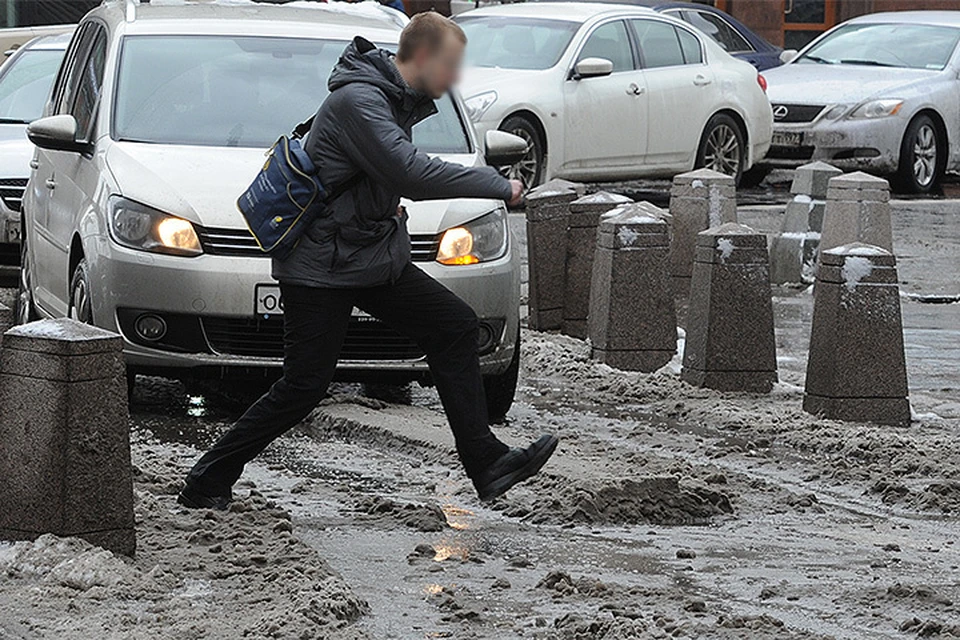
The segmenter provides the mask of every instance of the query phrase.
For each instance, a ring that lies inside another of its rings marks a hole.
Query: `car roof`
[[[484,15],[507,16],[522,18],[538,18],[585,22],[593,18],[607,14],[628,13],[639,14],[643,13],[656,14],[651,8],[627,4],[613,4],[605,2],[519,2],[483,7],[460,15],[463,19]],[[548,7],[552,11],[545,11]]]
[[[73,35],[73,30],[65,33],[39,36],[26,43],[22,48],[24,50],[45,50],[62,51],[66,49]]]
[[[207,34],[272,35],[302,37],[326,37],[347,40],[361,33],[367,37],[390,43],[396,42],[403,24],[400,14],[395,17],[386,12],[396,11],[371,2],[352,4],[344,2],[297,2],[282,4],[259,3],[248,0],[153,0],[146,2],[110,0],[91,12],[90,16],[97,16],[111,24],[120,25],[127,34]]]
[[[960,11],[904,11],[902,12],[890,12],[871,14],[857,17],[847,22],[851,23],[892,23],[919,24],[956,27],[960,27]]]

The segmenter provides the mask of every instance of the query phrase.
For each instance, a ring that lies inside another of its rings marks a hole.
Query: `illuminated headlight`
[[[844,104],[840,104],[832,107],[822,116],[826,119],[833,120],[840,118],[848,110],[849,106]]]
[[[202,253],[200,242],[193,226],[189,221],[173,216],[121,197],[116,197],[111,200],[110,232],[113,239],[120,245],[139,250],[185,256],[195,256]]]
[[[904,101],[897,99],[882,99],[868,102],[855,109],[850,118],[878,118],[896,115],[902,107]]]
[[[499,208],[494,211],[468,223],[446,230],[440,241],[436,261],[446,265],[467,265],[499,259],[506,254],[508,233],[505,209]]]
[[[464,101],[469,117],[473,122],[478,122],[492,105],[496,102],[498,95],[496,91],[489,91],[470,97]]]

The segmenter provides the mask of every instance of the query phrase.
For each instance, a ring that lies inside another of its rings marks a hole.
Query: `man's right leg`
[[[233,485],[240,476],[245,465],[267,447],[271,442],[297,424],[310,413],[324,396],[333,376],[354,303],[354,294],[351,290],[313,288],[281,284],[284,306],[284,354],[283,377],[236,422],[195,465],[188,475],[186,487],[181,497],[189,502],[191,495],[228,499]]]

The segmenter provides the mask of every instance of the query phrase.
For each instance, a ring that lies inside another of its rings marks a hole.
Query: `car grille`
[[[0,198],[8,209],[15,212],[20,212],[22,207],[22,199],[28,180],[26,179],[0,179]]]
[[[774,120],[778,123],[805,123],[812,122],[824,109],[826,105],[807,105],[785,104],[773,104]]]
[[[202,246],[206,253],[214,255],[244,257],[269,257],[259,247],[252,234],[246,229],[212,228],[196,226],[196,230]],[[437,234],[415,234],[411,236],[412,260],[418,262],[430,262],[435,260],[442,232]]]
[[[230,318],[202,317],[203,329],[210,347],[219,354],[268,358],[283,358],[283,318],[262,319],[258,318]],[[339,360],[417,360],[423,357],[423,353],[415,343],[378,320],[367,317],[353,317],[350,322]]]

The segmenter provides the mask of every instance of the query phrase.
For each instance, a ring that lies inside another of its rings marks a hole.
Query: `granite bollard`
[[[563,180],[552,180],[532,190],[526,197],[526,217],[529,277],[528,304],[528,327],[539,331],[556,330],[562,327],[565,271],[566,241],[570,203],[582,194],[582,186]]]
[[[132,555],[135,550],[132,473],[130,455],[127,399],[121,336],[65,318],[21,325],[5,332],[2,347],[2,372],[0,376],[0,443],[0,539],[18,540],[33,539],[44,533],[80,537],[119,554]]]
[[[818,161],[796,168],[790,191],[796,195],[787,205],[781,233],[773,238],[770,246],[771,280],[775,284],[798,283],[812,283],[815,275],[829,179],[842,175],[841,170],[826,163]]]
[[[769,392],[778,379],[772,305],[766,237],[743,225],[729,223],[698,233],[698,243],[691,284],[689,313],[681,378],[692,385],[726,391]]]
[[[832,419],[908,426],[911,418],[905,362],[900,300],[895,256],[882,248],[862,243],[852,243],[822,252],[817,281],[803,407],[806,412]]]
[[[675,176],[672,184],[669,208],[673,218],[670,260],[675,293],[684,294],[689,290],[698,233],[709,228],[737,221],[735,180],[731,177],[709,169],[700,169]]]
[[[647,202],[623,204],[600,217],[590,293],[588,326],[593,358],[620,369],[652,372],[667,364],[676,353],[677,329],[676,315],[669,271],[669,214]]]
[[[827,199],[820,245],[821,252],[837,247],[857,242],[878,246],[893,253],[891,215],[889,203],[890,191],[888,181],[862,172],[855,172],[830,179],[828,185]]]
[[[597,235],[600,216],[621,204],[632,202],[630,198],[617,194],[602,191],[592,194],[583,196],[571,202],[567,235],[563,316],[561,332],[577,338],[586,338],[588,332],[587,321],[589,306],[593,263],[597,245]]]
[[[2,334],[16,324],[15,311],[5,305],[0,304],[0,344],[2,344]]]

